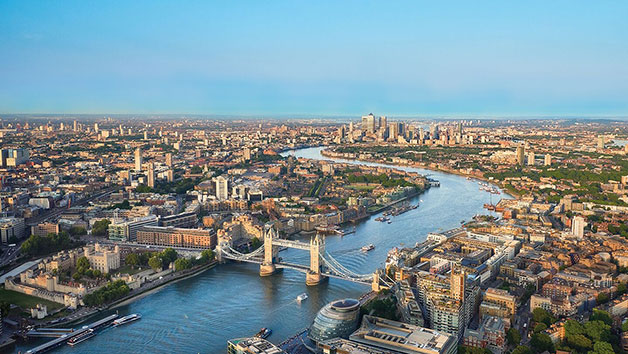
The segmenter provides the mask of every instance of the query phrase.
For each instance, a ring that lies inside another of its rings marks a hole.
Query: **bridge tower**
[[[317,285],[327,277],[321,274],[322,263],[321,259],[323,254],[325,250],[325,237],[318,232],[317,232],[315,236],[311,237],[310,242],[310,268],[306,274],[306,285],[310,286],[313,285]]]
[[[265,231],[263,247],[264,247],[264,259],[260,267],[260,276],[270,276],[276,272],[276,267],[274,262],[278,253],[278,247],[273,245],[273,240],[276,236],[277,233],[274,227],[267,227]]]

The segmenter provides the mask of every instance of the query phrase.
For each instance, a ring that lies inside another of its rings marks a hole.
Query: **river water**
[[[305,274],[292,270],[286,270],[270,277],[259,278],[257,265],[230,263],[214,268],[194,277],[171,284],[117,309],[120,314],[142,313],[142,320],[117,328],[106,329],[91,339],[73,348],[66,346],[55,349],[56,353],[226,353],[226,341],[231,338],[251,336],[262,327],[270,327],[273,331],[270,342],[278,343],[310,325],[317,311],[325,304],[337,298],[358,297],[371,289],[367,286],[333,278],[315,287],[305,286]],[[355,233],[344,236],[329,236],[326,240],[326,250],[342,264],[359,273],[368,273],[383,265],[388,250],[397,246],[410,246],[425,239],[428,233],[458,227],[462,220],[467,220],[479,213],[487,214],[482,205],[492,200],[490,194],[479,190],[477,182],[455,175],[408,167],[398,167],[400,169],[427,174],[441,182],[441,187],[430,189],[410,202],[415,203],[421,200],[420,207],[393,218],[391,224],[374,221],[375,216],[357,225]],[[288,262],[305,264],[309,261],[307,252],[291,249],[281,252],[281,257]],[[321,148],[308,148],[284,153],[299,157],[331,160],[320,155]],[[375,244],[375,250],[364,254],[359,248],[370,243]],[[310,297],[299,305],[294,298],[305,291]],[[32,342],[17,348],[24,351],[41,342]],[[374,165],[378,164],[332,159],[336,161]],[[492,201],[496,202],[498,197],[493,196]]]

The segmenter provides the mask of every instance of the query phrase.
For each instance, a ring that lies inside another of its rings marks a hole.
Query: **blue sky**
[[[267,115],[277,114],[358,115],[367,112],[395,115],[628,115],[628,1],[620,1],[252,1],[8,1],[0,1],[0,113],[171,113]]]

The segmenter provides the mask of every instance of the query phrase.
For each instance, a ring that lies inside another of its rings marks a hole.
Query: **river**
[[[325,304],[337,298],[358,297],[371,289],[367,286],[333,278],[316,287],[306,287],[304,274],[293,270],[286,270],[270,277],[259,278],[257,265],[229,263],[214,268],[194,277],[171,284],[117,309],[120,314],[142,313],[142,320],[117,328],[109,328],[74,348],[63,346],[53,352],[58,353],[226,353],[226,341],[231,338],[251,336],[262,327],[269,327],[274,331],[269,341],[278,343],[310,325],[317,311]],[[409,167],[397,168],[427,174],[441,182],[441,187],[430,189],[410,202],[415,203],[421,200],[420,207],[393,218],[391,224],[374,221],[375,216],[357,225],[356,232],[343,237],[330,235],[326,240],[326,250],[342,264],[359,273],[368,273],[383,265],[388,250],[397,246],[410,246],[425,239],[428,233],[458,227],[461,220],[467,220],[479,213],[488,213],[483,207],[491,198],[489,193],[479,190],[477,182],[455,175]],[[284,152],[284,155],[371,165],[378,164],[325,158],[320,155],[321,147]],[[286,261],[306,264],[309,255],[304,251],[289,249],[280,254]],[[299,305],[294,298],[305,291],[310,297]],[[361,252],[360,247],[370,243],[374,244],[376,249],[367,253]],[[41,341],[34,341],[17,348],[23,352]]]

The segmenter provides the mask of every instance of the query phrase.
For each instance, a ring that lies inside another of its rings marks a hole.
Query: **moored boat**
[[[89,329],[84,332],[68,340],[67,344],[71,346],[74,346],[96,335],[96,334],[93,329]]]
[[[113,321],[113,327],[115,327],[132,322],[141,319],[141,315],[139,314],[132,314],[120,318]]]

